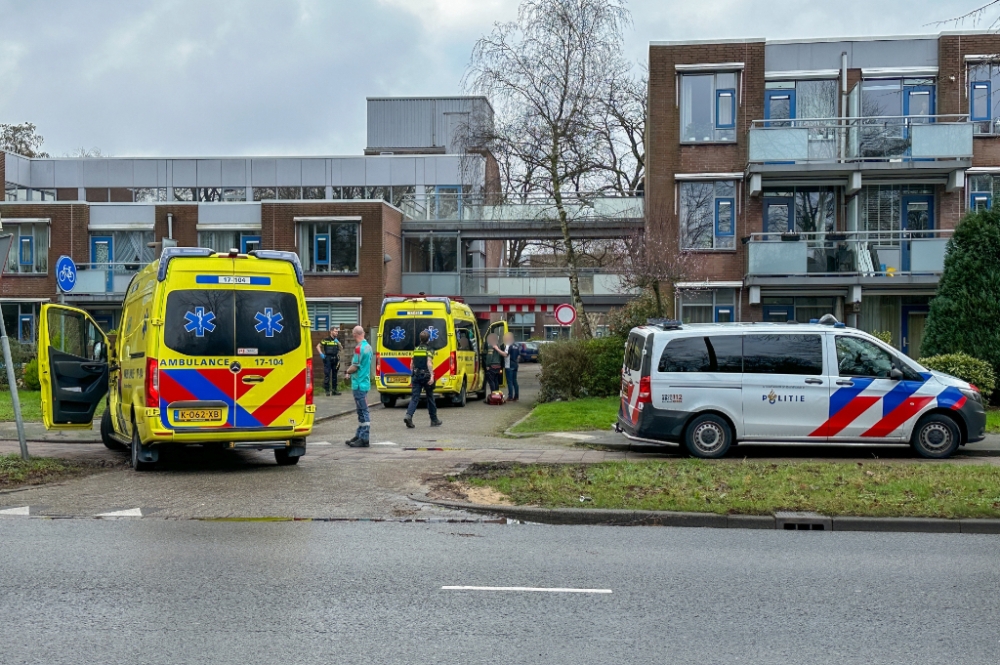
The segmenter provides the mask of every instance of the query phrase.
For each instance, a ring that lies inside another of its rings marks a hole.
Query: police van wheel
[[[452,399],[452,405],[456,407],[465,407],[467,403],[467,385],[465,379],[463,382],[460,393]]]
[[[705,414],[694,419],[687,427],[685,433],[685,445],[690,454],[695,457],[707,459],[721,458],[727,453],[732,443],[732,434],[731,429],[726,421],[720,417],[712,414]]]
[[[960,432],[954,421],[949,417],[939,414],[929,414],[919,421],[912,434],[911,445],[923,458],[942,459],[951,456],[957,448],[960,442]]]
[[[137,428],[133,421],[133,431],[130,450],[131,450],[131,466],[134,471],[144,471],[151,470],[155,465],[155,463],[141,461],[139,458],[139,452],[142,445]]]
[[[113,438],[113,427],[110,410],[106,408],[102,416],[100,427],[101,438],[103,443],[108,449],[117,451],[126,450],[125,446]]]

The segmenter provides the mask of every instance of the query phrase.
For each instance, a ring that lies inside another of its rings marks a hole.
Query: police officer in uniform
[[[413,351],[411,366],[411,372],[412,390],[410,403],[403,421],[408,428],[415,428],[412,419],[415,412],[422,392],[426,394],[427,407],[431,421],[431,426],[440,426],[443,422],[437,419],[437,409],[434,398],[433,357],[434,350],[429,348],[430,334],[426,329],[419,334],[419,344]]]
[[[324,371],[324,380],[323,384],[326,396],[331,396],[331,381],[332,383],[332,395],[338,395],[342,394],[338,390],[338,374],[340,361],[339,357],[341,349],[341,345],[339,341],[339,328],[334,328],[329,331],[328,337],[323,339],[317,344],[316,349],[323,359]]]

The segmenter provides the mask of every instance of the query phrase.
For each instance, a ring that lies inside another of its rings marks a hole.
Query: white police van
[[[733,444],[746,441],[846,444],[869,443],[909,443],[925,458],[947,458],[961,445],[984,439],[986,418],[982,397],[975,386],[945,374],[929,370],[870,335],[843,325],[829,314],[815,324],[684,324],[663,321],[632,329],[625,348],[620,405],[616,429],[634,440],[682,443],[694,457],[722,458]]]

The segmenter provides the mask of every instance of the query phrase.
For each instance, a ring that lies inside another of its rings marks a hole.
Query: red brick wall
[[[44,275],[5,274],[0,282],[0,292],[4,298],[56,298],[57,290],[53,267],[59,256],[68,254],[78,263],[89,263],[89,239],[88,235],[89,215],[89,206],[82,204],[56,204],[4,204],[0,209],[0,213],[5,219],[22,218],[41,218],[50,220],[49,233],[50,245],[47,251],[49,271]]]
[[[154,233],[156,241],[160,241],[168,236],[168,222],[167,217],[168,213],[173,215],[173,237],[180,246],[198,246],[198,235],[196,227],[198,222],[198,204],[180,204],[170,205],[156,205]]]
[[[5,155],[4,151],[0,151],[0,182],[6,182],[5,173]]]
[[[401,229],[403,214],[395,209],[387,206],[383,206],[383,231],[384,253],[391,257],[391,261],[383,264],[383,294],[388,293],[400,293],[402,289],[401,279],[402,277],[403,259]]]

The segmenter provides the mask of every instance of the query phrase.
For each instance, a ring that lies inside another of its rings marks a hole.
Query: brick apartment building
[[[829,312],[863,329],[891,331],[893,344],[917,358],[929,301],[935,293],[950,232],[970,207],[991,206],[1000,189],[1000,36],[987,33],[948,32],[932,36],[770,41],[759,39],[651,43],[649,53],[649,101],[646,168],[647,227],[687,254],[683,275],[676,285],[676,315],[687,321],[808,321]]]
[[[479,196],[498,187],[499,174],[492,156],[460,142],[471,121],[492,123],[492,111],[484,98],[369,99],[369,140],[364,156],[285,157],[36,159],[0,152],[0,178],[5,182],[5,199],[0,205],[3,232],[15,235],[0,289],[0,306],[11,338],[34,341],[40,304],[59,300],[53,266],[60,255],[68,255],[78,264],[78,282],[72,293],[61,295],[67,304],[86,308],[108,330],[118,327],[121,301],[132,274],[155,258],[153,243],[208,247],[220,251],[264,248],[297,251],[305,271],[305,293],[314,336],[318,341],[332,325],[375,327],[384,293],[401,293],[404,256],[403,208],[427,205],[445,207],[460,205],[463,196]],[[420,256],[423,244],[413,241],[407,251],[413,261],[447,266],[486,266],[487,243],[460,243],[456,240],[437,243],[435,261]]]

